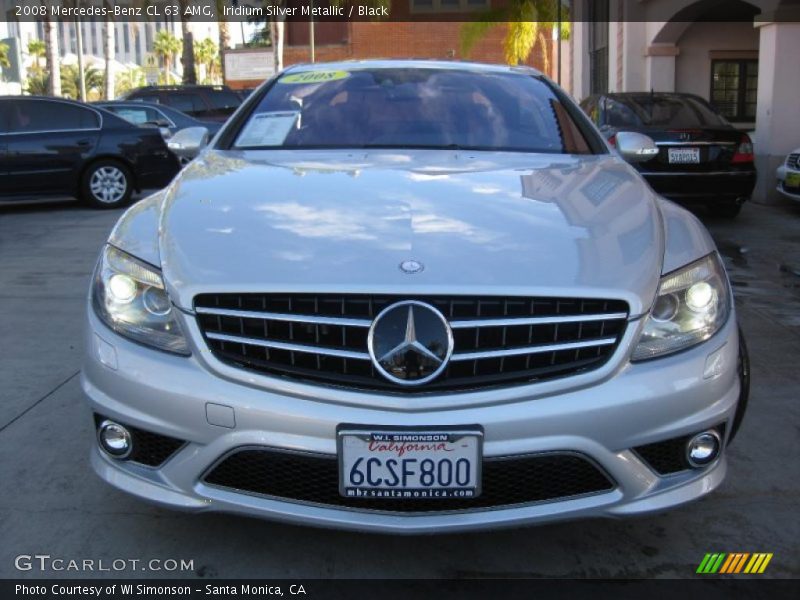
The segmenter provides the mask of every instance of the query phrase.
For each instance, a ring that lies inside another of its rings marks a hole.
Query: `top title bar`
[[[40,21],[50,19],[62,21],[95,20],[130,21],[165,21],[216,22],[220,21],[262,23],[275,20],[333,22],[354,21],[396,22],[467,21],[496,22],[535,21],[542,23],[573,22],[699,22],[800,22],[800,7],[791,0],[657,0],[649,2],[638,0],[0,0],[3,15],[1,21]]]

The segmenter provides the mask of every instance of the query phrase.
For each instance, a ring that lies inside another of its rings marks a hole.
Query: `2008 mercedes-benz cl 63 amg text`
[[[113,486],[161,504],[191,511],[226,511],[313,525],[404,533],[489,528],[580,517],[632,515],[665,509],[697,498],[717,488],[727,472],[725,449],[738,428],[746,403],[749,373],[724,267],[707,231],[691,214],[656,195],[627,162],[648,159],[658,148],[638,132],[618,132],[613,151],[577,106],[553,83],[531,69],[447,62],[368,61],[295,66],[256,90],[216,137],[167,189],[138,203],[122,216],[101,253],[89,298],[87,352],[82,384],[93,411],[97,438],[91,458],[95,470]],[[172,140],[177,151],[196,152],[206,132],[186,130]]]

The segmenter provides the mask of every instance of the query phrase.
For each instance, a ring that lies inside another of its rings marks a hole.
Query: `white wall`
[[[748,58],[753,51],[759,51],[759,31],[750,23],[708,23],[693,23],[678,40],[679,53],[676,59],[675,71],[676,91],[695,94],[709,100],[711,80],[711,64],[710,51],[742,51],[740,58]],[[737,58],[732,53],[729,58]]]

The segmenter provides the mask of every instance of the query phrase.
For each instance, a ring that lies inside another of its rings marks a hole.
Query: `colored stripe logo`
[[[701,574],[760,574],[765,572],[767,566],[773,557],[773,553],[707,553],[697,569],[696,573]]]

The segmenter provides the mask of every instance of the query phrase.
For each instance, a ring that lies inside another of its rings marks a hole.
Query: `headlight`
[[[107,244],[104,250],[94,276],[92,295],[93,305],[98,316],[110,327],[118,333],[140,343],[173,353],[189,355],[190,351],[168,296],[159,270]]]
[[[730,297],[728,281],[718,255],[714,253],[662,277],[657,296],[633,354],[631,360],[645,360],[676,352],[692,346],[708,339],[724,325],[730,312]]]

